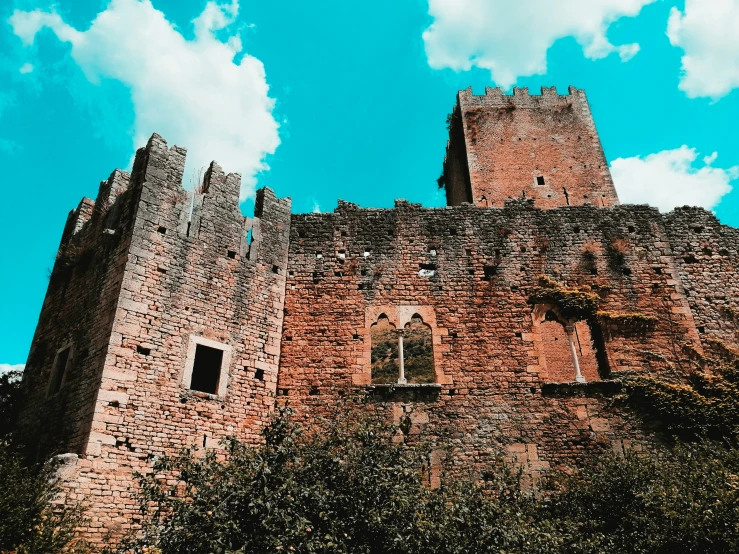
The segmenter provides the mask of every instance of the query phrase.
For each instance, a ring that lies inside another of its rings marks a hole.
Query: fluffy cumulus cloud
[[[739,88],[739,0],[686,0],[684,12],[675,7],[671,9],[667,32],[671,44],[684,50],[680,88],[690,97],[709,97],[716,99],[726,95],[735,88]]]
[[[201,14],[193,20],[194,38],[187,40],[161,11],[154,8],[149,0],[112,0],[104,11],[98,14],[87,30],[81,31],[71,26],[55,11],[15,11],[9,20],[15,34],[27,45],[32,45],[40,30],[48,27],[60,41],[71,43],[71,56],[92,84],[104,79],[115,79],[130,87],[135,115],[134,146],[142,146],[153,132],[161,134],[171,144],[175,143],[188,148],[187,175],[194,176],[213,159],[217,159],[226,171],[240,172],[243,178],[242,198],[252,194],[258,172],[266,169],[265,156],[274,152],[279,143],[278,125],[272,114],[274,100],[269,97],[264,65],[259,60],[245,53],[237,31],[232,30],[239,8],[237,0],[225,4],[209,1]]]
[[[510,2],[483,0],[429,0],[429,14],[434,20],[423,36],[429,64],[436,69],[449,68],[459,71],[477,67],[489,70],[495,82],[506,87],[515,83],[518,77],[546,73],[546,52],[558,38],[573,36],[581,44],[588,59],[600,59],[616,51],[624,61],[638,53],[638,44],[613,45],[606,36],[610,24],[624,16],[636,16],[644,6],[656,0],[570,0],[563,2],[548,0],[521,0]]]
[[[611,164],[612,174],[621,202],[637,204],[648,204],[656,207],[665,212],[677,207],[687,205],[712,209],[720,202],[721,198],[731,190],[731,181],[739,178],[739,166],[726,169],[711,166],[717,157],[716,152],[699,160],[699,156],[696,150],[685,145],[676,149],[663,151],[643,157],[617,158]]]
[[[22,371],[26,364],[14,364],[0,363],[0,376],[7,373],[14,371]]]

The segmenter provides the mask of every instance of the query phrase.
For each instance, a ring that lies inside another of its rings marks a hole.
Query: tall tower
[[[97,200],[83,199],[79,208],[71,213],[64,232],[24,374],[25,404],[18,429],[22,440],[38,458],[65,453],[67,490],[72,499],[83,500],[93,515],[85,532],[90,539],[127,530],[138,506],[129,489],[135,471],[147,471],[147,455],[173,454],[188,446],[218,448],[219,440],[232,434],[248,441],[256,441],[273,405],[278,370],[290,223],[290,199],[279,199],[267,188],[257,192],[254,218],[244,218],[239,207],[240,175],[224,173],[216,163],[210,165],[199,188],[189,194],[181,185],[186,151],[154,135],[137,154],[131,174],[117,171],[101,185]]]
[[[481,206],[502,206],[507,198],[532,198],[537,207],[548,209],[562,206],[590,204],[600,207],[614,206],[619,202],[584,91],[570,86],[568,95],[558,95],[555,87],[542,87],[540,96],[530,95],[527,88],[514,88],[513,96],[504,95],[500,88],[487,88],[484,96],[474,96],[470,88],[460,91],[449,122],[450,135],[440,184],[445,185],[448,205],[457,205],[466,202]]]

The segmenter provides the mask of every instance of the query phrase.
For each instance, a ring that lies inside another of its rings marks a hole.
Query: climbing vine
[[[556,307],[562,317],[571,320],[584,320],[593,317],[597,312],[601,298],[586,286],[579,288],[569,288],[546,276],[539,276],[538,285],[531,289],[528,302],[532,304],[549,304]]]

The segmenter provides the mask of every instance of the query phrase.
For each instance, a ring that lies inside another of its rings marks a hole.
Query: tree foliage
[[[75,529],[84,521],[81,507],[72,503],[65,505],[56,503],[62,490],[56,479],[57,462],[52,460],[40,466],[26,464],[21,446],[15,443],[13,436],[22,399],[20,383],[21,372],[10,372],[0,376],[0,553],[51,554],[66,552],[81,552],[86,550],[86,545],[75,538]]]
[[[28,467],[23,464],[21,455],[9,442],[0,440],[0,552],[15,552],[19,554],[48,554],[64,552],[79,552],[85,550],[85,546],[75,539],[75,530],[83,520],[81,507],[71,503],[66,505],[54,503],[61,491],[60,486],[55,478],[57,465],[53,460],[39,467]]]
[[[716,445],[680,446],[658,455],[632,452],[624,457],[604,452],[580,472],[552,474],[536,494],[522,485],[520,476],[500,464],[486,472],[484,481],[445,475],[439,488],[428,487],[428,449],[403,445],[395,428],[366,417],[347,415],[318,433],[304,432],[282,411],[265,430],[263,445],[251,448],[231,439],[222,454],[184,451],[178,457],[158,459],[151,474],[140,476],[142,509],[146,523],[143,532],[121,544],[120,551],[143,553],[203,553],[250,552],[406,554],[545,553],[591,553],[736,552],[739,547],[739,458],[736,451]]]

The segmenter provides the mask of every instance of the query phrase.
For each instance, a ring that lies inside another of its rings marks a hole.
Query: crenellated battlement
[[[506,95],[501,87],[486,87],[484,95],[473,95],[472,87],[459,91],[458,96],[459,105],[463,108],[478,106],[509,108],[529,108],[534,109],[557,108],[566,108],[573,105],[587,104],[585,91],[570,85],[567,95],[560,95],[555,87],[542,87],[539,95],[530,94],[528,87],[514,87],[512,94]]]

